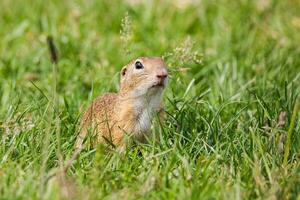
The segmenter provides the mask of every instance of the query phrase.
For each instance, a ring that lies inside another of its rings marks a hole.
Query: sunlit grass
[[[147,1],[143,3],[137,0],[117,1],[17,1],[1,0],[0,5],[0,151],[0,199],[55,199],[59,198],[82,199],[228,199],[298,199],[300,190],[300,169],[299,162],[300,136],[299,109],[295,106],[300,89],[300,5],[298,1],[275,1],[267,0],[245,1],[170,1]],[[154,121],[153,133],[157,139],[146,144],[135,145],[123,154],[107,150],[101,146],[94,149],[88,146],[74,158],[74,145],[78,131],[78,124],[82,113],[95,97],[106,92],[118,91],[118,73],[122,66],[138,56],[163,56],[169,65],[170,79],[165,95],[166,122]],[[58,63],[52,63],[47,44],[47,36],[52,36],[58,53]]]

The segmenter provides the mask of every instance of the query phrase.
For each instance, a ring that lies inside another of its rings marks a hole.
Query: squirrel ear
[[[126,66],[122,68],[121,72],[121,76],[125,76],[126,75],[127,67]]]
[[[126,79],[127,70],[127,66],[125,66],[121,69],[120,76],[121,74],[120,79],[120,88],[122,88]]]

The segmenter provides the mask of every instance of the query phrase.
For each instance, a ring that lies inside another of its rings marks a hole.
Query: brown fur
[[[95,143],[102,143],[107,142],[117,146],[123,146],[124,144],[123,140],[126,134],[130,135],[139,133],[140,131],[137,125],[140,112],[137,112],[136,103],[137,102],[143,101],[144,98],[146,103],[148,101],[146,95],[137,97],[130,96],[130,92],[134,91],[137,87],[146,84],[145,87],[148,87],[149,83],[151,84],[152,79],[156,79],[156,74],[160,74],[162,69],[166,69],[164,61],[159,58],[150,58],[144,57],[138,59],[145,65],[145,69],[134,73],[133,70],[137,70],[133,68],[135,60],[122,68],[121,72],[120,91],[117,93],[108,93],[96,98],[83,116],[80,126],[81,130],[76,142],[78,148],[82,147],[83,139],[90,133],[97,138],[96,139]]]

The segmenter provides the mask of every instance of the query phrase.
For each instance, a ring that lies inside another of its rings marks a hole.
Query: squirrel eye
[[[135,68],[138,69],[143,69],[144,67],[140,61],[136,61],[135,64]]]

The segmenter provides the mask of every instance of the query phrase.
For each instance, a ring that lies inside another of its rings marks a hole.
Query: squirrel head
[[[137,59],[136,59],[131,62],[122,68],[120,76],[121,76],[120,81],[120,93],[128,95],[132,97],[137,97],[141,96],[146,95],[156,94],[163,91],[167,83],[168,75],[167,67],[165,63],[162,58],[156,57],[142,57]]]

